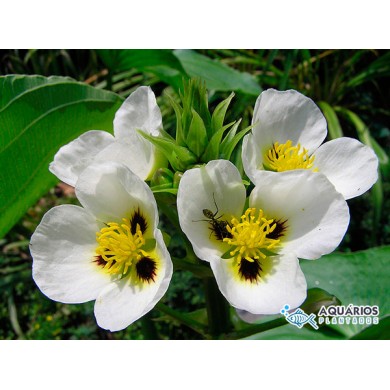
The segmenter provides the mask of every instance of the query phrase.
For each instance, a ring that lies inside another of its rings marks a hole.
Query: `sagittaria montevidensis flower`
[[[100,327],[114,331],[123,329],[152,309],[167,290],[172,274],[172,263],[160,231],[157,227],[158,221],[157,205],[150,189],[142,180],[125,166],[113,162],[93,163],[83,170],[76,184],[75,190],[82,207],[71,205],[56,206],[47,212],[31,238],[30,249],[33,259],[33,277],[40,290],[51,299],[65,303],[81,303],[96,299],[94,309],[97,322]]]
[[[245,172],[254,183],[260,182],[264,176],[275,176],[279,172],[294,170],[307,170],[324,174],[341,194],[347,199],[361,195],[369,189],[377,180],[378,159],[373,150],[355,139],[346,137],[338,138],[322,144],[327,134],[327,124],[324,115],[311,99],[294,90],[282,91],[270,89],[262,92],[256,101],[252,123],[252,133],[245,136],[243,142],[242,159]]]
[[[192,244],[194,251],[199,258],[209,262],[221,291],[232,306],[256,314],[277,314],[284,303],[296,308],[305,300],[307,287],[305,279],[300,267],[298,258],[315,259],[334,250],[343,238],[349,222],[349,209],[343,197],[322,174],[314,175],[308,171],[293,171],[281,173],[275,181],[273,177],[265,177],[262,183],[254,187],[246,203],[246,190],[238,170],[233,164],[225,160],[215,160],[202,167],[189,170],[184,173],[179,186],[177,201],[180,225]]]
[[[124,164],[143,180],[149,180],[157,169],[166,165],[166,160],[154,145],[138,134],[137,130],[141,130],[152,136],[158,136],[163,128],[161,112],[157,104],[155,96],[150,87],[143,86],[136,89],[123,103],[116,113],[113,124],[114,130],[114,136],[105,131],[95,130],[88,131],[68,144],[59,149],[49,167],[50,171],[64,182],[74,187],[81,172],[94,161],[114,161]]]

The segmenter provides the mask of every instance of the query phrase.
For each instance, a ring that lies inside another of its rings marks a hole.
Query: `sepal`
[[[208,143],[208,138],[206,128],[203,120],[197,112],[192,108],[192,119],[189,127],[188,134],[186,139],[186,143],[188,147],[196,156],[198,159],[202,155]]]
[[[155,137],[150,135],[146,133],[141,130],[137,130],[139,134],[152,143],[157,149],[161,151],[168,160],[175,171],[180,171],[184,170],[189,166],[196,162],[196,156],[188,149],[184,147],[177,145],[175,141],[171,138],[165,137]]]

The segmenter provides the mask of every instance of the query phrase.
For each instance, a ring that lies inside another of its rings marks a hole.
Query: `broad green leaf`
[[[247,337],[246,339],[253,340],[333,340],[342,338],[335,335],[329,335],[315,330],[311,330],[304,327],[300,329],[294,326],[287,324],[288,325],[273,329]]]
[[[321,308],[323,306],[327,307],[333,305],[340,305],[341,303],[338,298],[334,295],[330,294],[326,291],[322,289],[318,288],[312,288],[308,290],[308,294],[306,299],[304,303],[299,307],[307,313],[317,313]]]
[[[375,305],[379,306],[380,314],[380,318],[390,314],[389,287],[390,263],[390,246],[384,246],[362,251],[350,253],[335,253],[327,255],[315,261],[301,260],[301,266],[307,280],[308,288],[313,287],[318,287],[334,295],[346,306],[349,304],[358,305]],[[350,337],[361,331],[368,325],[350,324],[329,326]]]
[[[64,83],[69,82],[74,82],[74,80],[70,78],[64,77],[53,76],[48,78],[38,77],[27,77],[23,75],[14,75],[12,76],[0,77],[0,109],[3,109],[9,102],[17,97],[27,91],[41,86],[43,82],[46,84]]]
[[[164,49],[100,49],[96,51],[107,67],[114,73],[132,69],[134,68],[143,71],[149,72],[154,74],[162,80],[172,86],[177,90],[182,86],[182,79],[185,74],[185,72],[180,62],[173,54],[172,50]]]
[[[210,90],[227,91],[238,91],[250,95],[259,95],[262,91],[255,77],[254,77],[248,73],[238,71],[220,62],[215,61],[192,50],[175,50],[174,55],[178,58],[187,74],[191,77],[198,77],[205,81],[208,89]]]
[[[121,103],[121,99],[115,94],[105,91],[63,77],[19,76],[12,75],[0,77],[0,94],[1,98],[0,115],[0,213],[1,217],[0,226],[0,237],[4,235],[35,202],[56,183],[57,179],[49,172],[48,165],[59,148],[84,132],[92,129],[112,131],[112,124],[115,113]]]
[[[355,340],[390,340],[390,315],[381,319],[378,324],[369,326],[362,331],[355,335],[350,339]]]

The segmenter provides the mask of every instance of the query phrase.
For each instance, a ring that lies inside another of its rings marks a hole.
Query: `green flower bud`
[[[181,172],[177,171],[176,173],[175,171],[173,182],[173,186],[174,188],[178,188],[179,186],[180,181],[183,175],[183,172]]]
[[[172,188],[174,175],[172,171],[167,168],[161,168],[157,169],[153,176],[151,180],[151,187],[162,188]]]

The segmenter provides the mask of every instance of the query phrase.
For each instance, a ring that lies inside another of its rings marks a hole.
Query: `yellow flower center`
[[[96,239],[99,245],[95,252],[99,257],[99,265],[102,265],[104,270],[110,274],[116,274],[125,275],[133,263],[145,258],[149,258],[146,251],[142,249],[146,243],[142,233],[141,228],[139,223],[137,223],[134,235],[131,231],[131,224],[129,219],[123,218],[123,223],[119,224],[115,222],[110,222],[96,234]]]
[[[299,144],[295,146],[292,145],[292,141],[288,140],[285,144],[280,144],[277,142],[274,143],[271,149],[269,149],[265,156],[264,163],[265,168],[269,170],[279,172],[297,169],[310,169],[314,172],[318,171],[318,168],[313,168],[315,156],[314,155],[310,156],[308,154],[308,150],[304,148],[301,149],[301,145]]]
[[[227,228],[231,236],[222,240],[234,248],[230,251],[230,255],[240,264],[243,259],[252,262],[260,259],[265,259],[267,256],[267,252],[274,248],[281,240],[268,237],[277,228],[277,223],[272,219],[268,219],[264,216],[264,212],[260,208],[257,212],[256,208],[248,208],[243,216],[241,216],[240,221],[235,218],[233,218]]]

